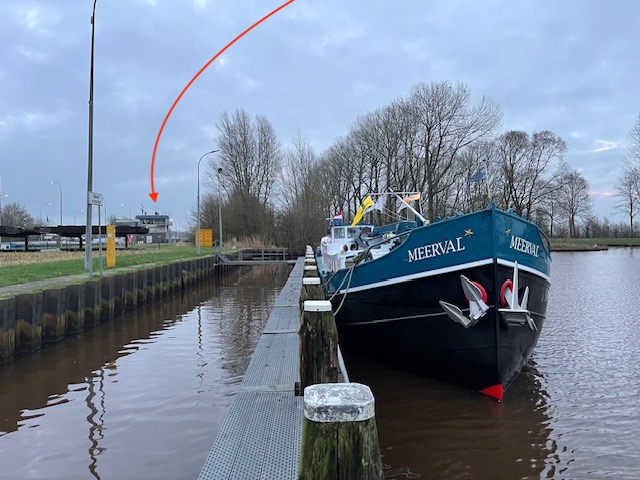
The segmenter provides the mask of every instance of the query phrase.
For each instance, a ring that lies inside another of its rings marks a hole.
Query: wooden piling
[[[83,284],[74,284],[66,286],[67,294],[67,301],[65,314],[66,332],[66,337],[71,337],[79,335],[84,331],[85,313],[85,290]]]
[[[129,311],[136,309],[137,305],[137,272],[128,272],[126,275],[126,283],[125,306],[125,310]]]
[[[306,480],[329,479],[360,480],[383,479],[383,473],[375,417],[374,398],[369,386],[354,383],[332,384],[312,385],[304,389],[304,416],[298,478]]]
[[[100,280],[93,280],[84,283],[84,289],[85,293],[84,302],[84,323],[85,327],[92,327],[98,325],[100,321],[101,289],[100,284]]]
[[[300,302],[300,308],[303,312],[303,305],[305,301],[310,300],[324,300],[324,293],[321,286],[320,277],[307,277],[303,279],[303,287],[301,291]]]
[[[316,265],[305,265],[304,268],[303,277],[318,277],[318,270]]]
[[[109,277],[100,277],[100,314],[101,320],[109,320],[114,317],[115,309],[115,298],[116,294],[115,283],[115,277],[109,276]]]
[[[300,345],[300,374],[301,390],[313,384],[337,382],[339,369],[338,354],[338,333],[330,302],[322,300],[308,300],[304,302],[302,320],[299,331]]]
[[[40,349],[42,345],[42,301],[43,295],[41,291],[34,293],[27,293],[17,296],[15,305],[16,309],[15,349],[16,353],[30,353]]]
[[[6,299],[0,300],[0,365],[7,363],[13,360],[15,353],[16,333],[15,298],[10,298]]]
[[[67,291],[66,287],[62,287],[48,290],[43,292],[42,330],[42,343],[55,343],[65,338],[66,328],[66,318],[65,313],[67,309]]]

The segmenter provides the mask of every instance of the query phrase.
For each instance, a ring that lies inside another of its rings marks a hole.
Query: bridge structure
[[[4,237],[9,238],[17,238],[24,242],[24,250],[29,251],[29,237],[50,234],[55,234],[60,237],[77,238],[79,242],[79,248],[82,249],[82,237],[86,232],[86,226],[82,225],[60,225],[58,226],[37,226],[32,228],[28,228],[16,226],[0,226],[0,238]],[[117,225],[115,236],[124,238],[127,245],[129,235],[146,235],[150,229],[144,227]],[[95,235],[101,234],[106,236],[106,226],[102,225],[100,229],[96,224],[92,228],[92,234]]]
[[[298,258],[283,248],[263,248],[261,249],[243,249],[236,252],[228,253],[218,253],[218,263],[231,266],[270,264],[295,264]]]

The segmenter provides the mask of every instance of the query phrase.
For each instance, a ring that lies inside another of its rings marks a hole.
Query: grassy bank
[[[557,251],[586,251],[607,249],[609,247],[625,247],[627,246],[640,247],[640,238],[551,238],[551,249]]]
[[[84,252],[64,252],[53,251],[49,252],[13,252],[0,254],[0,287],[20,284],[58,277],[85,273],[84,268]],[[134,248],[127,250],[118,250],[116,254],[116,268],[141,266],[148,264],[164,264],[176,260],[193,258],[197,256],[193,245],[181,244],[157,244]],[[94,272],[99,272],[99,263],[98,252],[94,252],[93,259],[93,266]],[[202,248],[202,255],[209,254],[213,250]],[[106,252],[103,252],[103,261],[106,265]],[[112,270],[105,267],[105,271]]]

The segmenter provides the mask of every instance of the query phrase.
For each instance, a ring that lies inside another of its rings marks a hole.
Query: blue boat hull
[[[491,209],[417,230],[397,250],[379,259],[341,271],[326,280],[336,317],[342,347],[373,356],[391,364],[481,391],[501,400],[504,391],[528,361],[538,340],[545,319],[550,282],[548,274],[550,261],[548,247],[534,225],[510,214]],[[458,306],[465,315],[469,315],[469,303],[461,286],[461,274],[482,287],[486,293],[487,310],[475,325],[468,328],[450,318],[441,306],[440,301]],[[519,265],[519,298],[524,297],[524,290],[528,287],[528,313],[535,327],[529,324],[515,325],[506,321],[499,309],[505,307],[504,284],[513,279],[515,262]],[[436,247],[441,255],[433,255]],[[414,268],[419,260],[421,269]]]

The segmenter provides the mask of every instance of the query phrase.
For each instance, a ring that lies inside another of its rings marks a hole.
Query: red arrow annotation
[[[208,61],[195,75],[184,88],[173,103],[166,116],[159,130],[154,146],[151,163],[151,172],[150,176],[151,182],[151,193],[148,194],[155,203],[157,201],[158,193],[155,189],[154,184],[154,171],[156,151],[164,128],[175,107],[185,93],[204,70],[231,46],[237,41],[254,28],[296,0],[290,0],[277,8],[260,19],[237,36]]]

